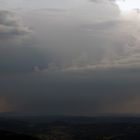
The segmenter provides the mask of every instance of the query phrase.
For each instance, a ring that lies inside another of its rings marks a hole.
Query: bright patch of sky
[[[140,9],[140,1],[138,0],[118,0],[117,3],[118,4],[120,9],[123,11],[130,11],[136,9]]]

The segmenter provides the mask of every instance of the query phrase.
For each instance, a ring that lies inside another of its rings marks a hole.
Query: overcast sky
[[[130,0],[122,2],[113,0],[9,0],[0,0],[0,85],[0,112],[19,112],[55,115],[72,115],[93,116],[99,114],[140,114],[140,27],[140,16],[136,4],[137,0],[134,1],[135,4],[131,7]]]

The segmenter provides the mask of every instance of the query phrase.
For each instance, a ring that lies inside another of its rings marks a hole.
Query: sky
[[[64,115],[85,116],[89,116],[109,114],[128,114],[135,115],[140,114],[140,38],[140,16],[139,12],[140,4],[138,0],[127,0],[123,1],[119,0],[9,0],[0,0],[0,84],[0,112],[8,112],[29,113],[51,115]]]

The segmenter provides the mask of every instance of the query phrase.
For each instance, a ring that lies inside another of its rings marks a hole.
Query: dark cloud
[[[28,28],[28,27],[23,24],[20,18],[14,13],[10,11],[0,11],[0,75],[3,74],[11,74],[15,73],[28,72],[33,70],[34,66],[38,65],[40,66],[42,65],[41,60],[43,63],[42,57],[37,48],[32,48],[31,32]]]
[[[8,76],[4,78],[2,76],[0,82],[2,86],[0,90],[1,90],[1,96],[8,96],[12,105],[13,109],[20,112],[25,112],[46,114],[61,115],[94,115],[100,113],[139,113],[138,109],[140,97],[139,96],[139,77],[140,77],[138,69],[120,69],[116,70],[101,70],[89,72],[85,71],[86,72],[50,72],[46,73],[40,72],[29,74],[20,75],[14,76]],[[7,87],[4,86],[7,85]]]
[[[140,34],[139,19],[134,17],[139,15],[122,16],[118,7],[114,2],[114,0],[94,0],[91,2],[99,2],[95,4],[85,0],[86,1],[74,0],[78,3],[75,7],[75,3],[70,1],[71,6],[64,4],[64,0],[60,1],[56,0],[50,1],[44,0],[41,2],[31,0],[30,3],[35,4],[33,8],[29,6],[27,11],[21,9],[13,13],[11,10],[5,11],[0,11],[0,96],[0,111],[12,111],[37,113],[59,115],[94,115],[100,113],[139,113],[139,105],[140,98],[139,94],[140,90],[139,86],[140,80],[139,66],[140,62],[140,42],[139,38]],[[23,0],[22,6],[26,7],[28,3]],[[17,4],[17,0],[13,1]]]

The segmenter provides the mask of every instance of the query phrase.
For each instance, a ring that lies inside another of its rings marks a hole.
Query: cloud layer
[[[15,14],[9,11],[0,11],[0,37],[1,41],[6,38],[6,39],[10,39],[15,37],[19,39],[19,38],[24,36],[25,34],[26,36],[29,31],[27,27],[23,25],[20,21],[20,19],[19,19],[14,15]]]
[[[0,84],[2,85],[0,88],[0,102],[1,100],[0,109],[2,111],[13,111],[57,115],[85,115],[90,116],[98,114],[114,113],[119,114],[127,113],[134,114],[140,113],[139,110],[140,75],[139,71],[140,61],[140,42],[139,37],[140,35],[139,16],[136,12],[131,12],[128,14],[123,14],[113,0],[66,0],[58,0],[47,1],[41,0],[38,5],[38,1],[31,1],[23,0],[19,5],[19,1],[15,0],[9,3],[10,7],[5,7],[5,10],[0,11]],[[27,3],[31,3],[27,7]]]

